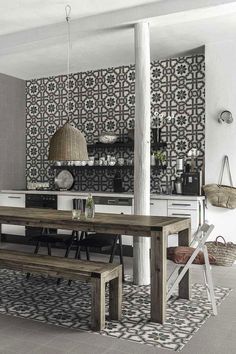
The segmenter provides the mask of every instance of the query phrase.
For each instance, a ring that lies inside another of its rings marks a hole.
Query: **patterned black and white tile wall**
[[[160,183],[164,186],[174,178],[176,161],[177,157],[186,157],[188,151],[196,147],[199,151],[198,165],[203,167],[204,157],[205,123],[205,59],[203,54],[151,62],[151,100],[152,112],[162,113],[164,117],[169,116],[174,117],[169,121],[165,121],[162,131],[162,140],[167,143],[166,155],[167,169],[159,174],[153,171],[151,181],[151,190],[155,191],[157,184]],[[114,132],[122,138],[127,135],[127,130],[134,127],[135,105],[135,72],[134,65],[72,74],[70,82],[70,108],[73,124],[84,132],[88,143],[96,143],[101,132]],[[59,76],[26,81],[27,113],[26,121],[27,139],[27,145],[26,149],[27,161],[26,170],[27,182],[49,182],[52,188],[56,171],[51,167],[51,163],[47,160],[49,140],[53,134],[67,119],[67,75]],[[74,188],[81,191],[112,191],[115,170],[90,168],[82,171],[74,170],[76,182]],[[133,171],[122,169],[122,174],[126,191],[132,191],[133,185]],[[123,149],[115,151],[111,149],[102,153],[113,153],[116,157],[123,156],[127,158],[132,155],[132,151]],[[91,154],[96,152],[91,150]]]

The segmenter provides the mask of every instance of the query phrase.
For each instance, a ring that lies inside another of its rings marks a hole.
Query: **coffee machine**
[[[198,171],[188,172],[184,172],[182,175],[182,194],[185,195],[201,195],[202,189],[202,171],[200,170]]]
[[[183,158],[179,158],[177,159],[176,168],[176,178],[174,182],[174,190],[176,194],[189,195],[201,195],[202,189],[202,172],[201,170],[197,170],[196,161],[193,159],[191,159],[191,166],[190,164],[186,164]]]

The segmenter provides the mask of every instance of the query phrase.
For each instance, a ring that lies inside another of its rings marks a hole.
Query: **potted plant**
[[[158,150],[154,152],[154,156],[156,161],[156,166],[161,167],[163,167],[163,165],[166,160],[166,156],[164,152],[165,151],[159,150]]]

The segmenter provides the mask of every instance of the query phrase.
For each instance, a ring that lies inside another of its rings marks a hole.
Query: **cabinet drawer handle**
[[[8,196],[8,198],[13,199],[21,199],[21,197],[13,196]]]
[[[154,203],[150,203],[150,205],[154,205]]]
[[[108,205],[115,205],[116,201],[114,200],[108,200],[107,204],[108,202]]]
[[[191,204],[181,203],[172,203],[172,206],[191,206]]]
[[[191,218],[191,214],[177,213],[172,213],[172,215],[179,216],[190,216]]]

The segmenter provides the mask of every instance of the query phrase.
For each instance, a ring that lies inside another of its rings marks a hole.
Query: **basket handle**
[[[220,170],[219,183],[217,184],[221,185],[222,183],[224,172],[227,167],[230,183],[231,187],[233,187],[233,184],[231,172],[230,168],[229,159],[227,155],[225,155],[223,159],[221,171]]]
[[[219,238],[223,239],[223,242],[226,247],[227,245],[226,241],[223,236],[218,236],[215,241],[216,246],[218,243],[218,239],[221,239]]]

